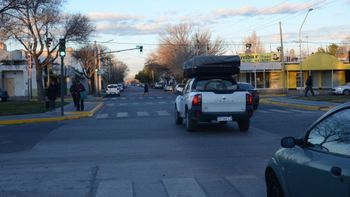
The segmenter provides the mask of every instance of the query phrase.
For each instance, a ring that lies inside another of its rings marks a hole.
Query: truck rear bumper
[[[249,119],[252,117],[253,113],[253,109],[250,105],[249,107],[247,107],[246,111],[242,112],[203,112],[199,109],[193,109],[189,111],[189,114],[192,120],[194,120],[198,122],[206,122],[217,121],[218,119],[218,117],[232,117],[232,121],[242,120],[245,119]]]

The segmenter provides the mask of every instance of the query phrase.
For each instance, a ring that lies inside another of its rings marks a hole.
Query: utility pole
[[[96,60],[95,65],[95,70],[94,77],[95,81],[94,79],[95,85],[94,83],[95,89],[95,96],[97,96],[97,90],[98,92],[97,88],[98,90],[97,85],[98,87],[97,83],[98,85],[97,79],[98,81],[97,77],[97,73],[98,69],[97,71],[98,66],[97,68],[98,62],[98,57],[97,44],[95,40],[94,42],[94,47],[95,51],[94,49],[95,62]]]
[[[283,92],[286,92],[286,89],[288,94],[288,89],[286,87],[287,82],[286,81],[285,72],[284,55],[283,37],[282,28],[282,24],[283,23],[279,22],[280,36],[280,42],[281,46],[280,51],[280,58],[282,70],[282,84]]]
[[[59,42],[59,49],[61,60],[61,78],[60,76],[61,82],[60,80],[61,88],[61,116],[64,116],[64,58],[66,54],[65,53],[66,48],[65,43],[65,39],[60,39]]]

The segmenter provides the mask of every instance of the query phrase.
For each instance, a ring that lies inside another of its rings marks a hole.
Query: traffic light
[[[52,43],[52,38],[47,38],[46,41],[47,46],[49,49]]]
[[[143,51],[143,46],[141,45],[140,47],[139,45],[140,53],[144,52]]]
[[[65,39],[60,39],[59,42],[59,52],[61,57],[65,57],[66,53]]]

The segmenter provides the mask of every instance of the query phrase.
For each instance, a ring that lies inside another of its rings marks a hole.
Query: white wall
[[[4,72],[4,81],[8,78],[13,78],[14,80],[14,88],[15,86],[14,92],[14,96],[25,96],[26,90],[24,79],[24,72],[22,71],[7,71],[9,72]]]

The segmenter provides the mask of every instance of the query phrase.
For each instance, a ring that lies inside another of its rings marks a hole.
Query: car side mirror
[[[285,137],[283,138],[282,138],[281,142],[281,146],[284,148],[294,148],[296,144],[295,141],[296,143],[296,139],[293,137]]]

